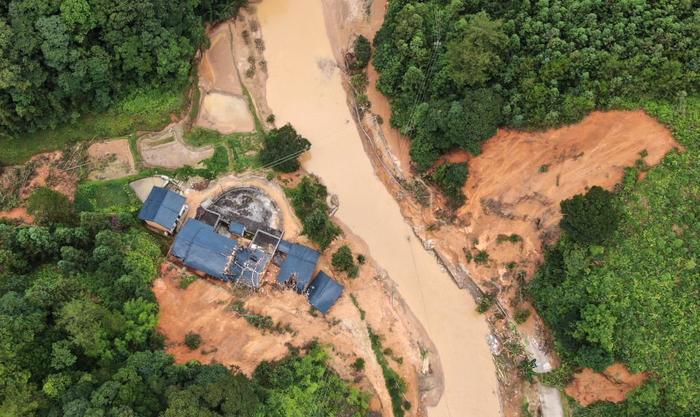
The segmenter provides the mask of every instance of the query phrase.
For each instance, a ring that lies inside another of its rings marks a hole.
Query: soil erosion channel
[[[402,296],[426,328],[437,347],[445,374],[445,392],[438,405],[428,409],[430,416],[499,416],[495,369],[486,339],[489,331],[486,323],[475,311],[474,303],[467,293],[458,289],[431,254],[425,251],[402,216],[397,204],[375,175],[351,116],[326,30],[321,2],[316,0],[265,0],[257,9],[266,44],[265,54],[269,70],[267,87],[268,101],[276,116],[278,126],[289,121],[313,144],[310,155],[304,162],[305,169],[321,177],[331,192],[339,195],[340,207],[337,216],[368,244],[372,255],[398,285]]]

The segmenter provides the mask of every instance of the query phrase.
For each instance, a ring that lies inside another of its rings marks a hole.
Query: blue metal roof
[[[223,280],[228,280],[225,270],[229,260],[237,246],[237,242],[216,233],[212,227],[195,219],[190,219],[178,233],[171,248],[171,254],[182,261],[186,266]]]
[[[176,221],[186,201],[185,197],[179,194],[161,187],[154,186],[151,191],[138,215],[138,218],[145,221],[151,221],[156,223],[171,231],[175,228]]]
[[[287,255],[281,266],[277,279],[278,283],[283,283],[287,281],[294,275],[296,275],[296,291],[303,292],[306,288],[311,280],[320,256],[319,252],[300,244],[285,242],[289,244]]]
[[[240,223],[230,223],[228,227],[228,229],[230,232],[240,236],[243,236],[245,232],[246,228],[244,224]]]
[[[284,240],[280,240],[280,241],[277,248],[278,251],[284,253],[284,254],[288,254],[290,250],[292,243],[288,241]]]
[[[308,297],[310,304],[320,311],[325,314],[334,305],[341,295],[344,287],[322,271],[320,271],[309,287],[309,295]]]

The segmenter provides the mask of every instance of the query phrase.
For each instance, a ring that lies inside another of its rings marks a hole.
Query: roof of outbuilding
[[[229,232],[242,236],[244,235],[246,228],[244,224],[236,222],[234,222],[229,224],[228,228]]]
[[[278,283],[283,283],[289,280],[296,273],[296,290],[300,292],[304,291],[311,280],[316,268],[320,254],[318,251],[299,244],[282,241],[278,248],[283,247],[287,254],[287,258],[282,263],[277,279]]]
[[[171,249],[171,254],[181,260],[186,266],[223,280],[227,280],[226,269],[232,255],[237,246],[237,242],[216,233],[212,227],[195,219],[189,219],[177,235]]]
[[[334,305],[341,295],[344,287],[322,271],[320,271],[309,287],[309,303],[324,314]]]
[[[139,219],[146,221],[151,221],[156,223],[171,231],[175,228],[176,221],[186,201],[185,197],[179,194],[161,187],[154,186],[146,200],[138,215]]]

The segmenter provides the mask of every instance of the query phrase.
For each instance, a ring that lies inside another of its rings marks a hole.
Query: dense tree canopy
[[[51,224],[44,226],[17,226],[0,223],[0,395],[0,415],[18,417],[51,416],[80,417],[260,417],[265,416],[296,417],[304,415],[361,417],[367,414],[368,400],[366,395],[346,383],[325,364],[328,357],[323,347],[315,345],[305,348],[303,357],[297,351],[280,363],[265,363],[257,371],[253,380],[219,365],[201,365],[195,362],[175,366],[172,357],[163,351],[163,337],[156,332],[158,306],[150,287],[162,257],[160,245],[128,214],[112,215],[83,212],[73,227]]]
[[[598,186],[594,186],[585,194],[579,194],[569,199],[562,201],[560,205],[563,217],[560,223],[561,228],[569,234],[574,240],[585,243],[598,244],[603,242],[609,238],[615,230],[619,221],[619,215],[615,206],[612,193]]]
[[[53,126],[75,119],[84,112],[105,109],[117,100],[140,89],[173,87],[186,81],[196,49],[205,41],[203,19],[217,20],[234,14],[245,0],[207,0],[203,1],[183,0],[150,0],[130,1],[108,0],[72,0],[56,1],[34,0],[11,0],[0,4],[0,132],[11,133]]]
[[[440,154],[455,146],[478,153],[480,142],[492,135],[500,124],[528,127],[544,127],[577,121],[592,109],[619,106],[623,99],[645,97],[674,99],[697,93],[700,81],[700,37],[698,33],[700,18],[697,1],[513,0],[509,1],[423,0],[395,0],[390,3],[384,25],[374,39],[376,50],[374,62],[380,74],[377,87],[392,100],[392,124],[413,138],[411,154],[419,170],[428,169]]]

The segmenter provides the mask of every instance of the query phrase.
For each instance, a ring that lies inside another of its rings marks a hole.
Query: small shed
[[[167,234],[172,234],[176,228],[178,222],[187,209],[186,201],[185,197],[177,193],[162,187],[154,186],[145,201],[143,206],[138,214],[138,218],[146,222],[148,226],[156,230],[161,231]]]
[[[213,227],[197,220],[191,218],[178,233],[170,251],[171,255],[181,261],[185,266],[219,279],[229,281],[231,277],[227,270],[237,246],[237,242],[215,232]]]
[[[331,307],[335,304],[342,294],[344,287],[321,270],[310,285],[308,295],[309,303],[324,314],[328,312]]]
[[[233,222],[229,224],[228,228],[229,232],[230,232],[238,236],[243,236],[246,230],[246,226],[244,224],[237,222]]]
[[[296,290],[300,293],[304,292],[310,283],[316,268],[320,255],[318,251],[300,244],[292,243],[285,241],[281,241],[277,249],[284,254],[286,250],[286,257],[280,266],[280,271],[277,278],[278,283],[283,284],[293,282]]]

